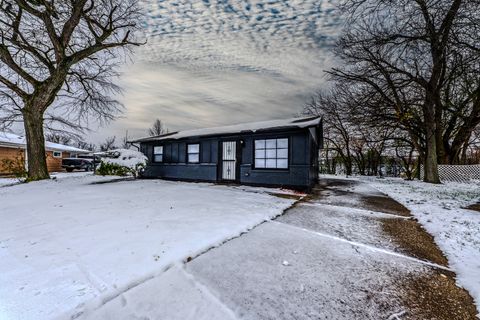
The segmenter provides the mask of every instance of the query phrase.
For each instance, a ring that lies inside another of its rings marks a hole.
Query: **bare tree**
[[[128,130],[126,130],[125,135],[122,139],[121,148],[125,149],[129,149],[131,146],[130,142],[129,144],[130,138],[128,134]]]
[[[417,164],[417,169],[415,166],[415,147],[413,143],[406,137],[402,137],[401,135],[397,135],[394,141],[393,147],[395,151],[395,156],[399,159],[401,164],[403,168],[403,171],[407,180],[412,180],[414,177],[414,171],[419,169]]]
[[[347,119],[348,114],[344,111],[348,108],[350,102],[346,93],[345,88],[339,86],[331,92],[319,91],[304,108],[304,113],[308,115],[318,115],[323,118],[324,128],[324,134],[325,146],[327,146],[337,154],[345,167],[346,175],[352,175],[352,163],[353,159],[351,154],[352,140],[355,133],[352,125]]]
[[[168,130],[164,125],[160,119],[156,119],[151,128],[148,129],[148,132],[149,136],[158,136],[163,134],[168,133]]]
[[[71,144],[73,139],[72,138],[70,135],[66,135],[57,133],[50,133],[45,135],[45,140],[48,141],[61,144],[67,145]]]
[[[100,151],[107,151],[117,149],[116,144],[116,137],[114,136],[110,137],[107,137],[104,142],[100,144],[99,149],[100,147]]]
[[[81,149],[86,150],[92,151],[92,152],[96,151],[97,148],[95,144],[87,142],[81,140],[74,142],[74,146]]]
[[[352,174],[355,169],[360,175],[378,175],[382,161],[382,156],[399,129],[395,123],[372,121],[362,113],[363,103],[363,95],[359,95],[355,88],[338,83],[328,91],[319,91],[304,108],[304,114],[323,116],[325,147],[338,156],[345,167],[346,175]],[[330,153],[325,150],[326,158]]]
[[[345,66],[331,70],[333,78],[350,86],[356,86],[356,90],[363,93],[363,112],[373,121],[394,121],[403,129],[407,131],[425,165],[425,182],[439,183],[437,163],[454,162],[458,159],[462,146],[468,143],[471,134],[480,121],[480,59],[478,43],[480,44],[479,1],[453,0],[350,0],[343,2],[348,21],[344,34],[338,44],[337,54],[345,62]]]
[[[93,113],[101,121],[109,121],[120,110],[121,104],[110,96],[120,90],[112,80],[117,76],[116,67],[121,61],[118,48],[125,54],[132,45],[140,45],[132,36],[137,29],[137,22],[140,17],[140,10],[136,0],[92,0],[58,1],[0,0],[0,122],[6,125],[23,120],[27,142],[29,181],[49,178],[46,163],[44,137],[44,125],[53,122],[68,126],[81,127]]]

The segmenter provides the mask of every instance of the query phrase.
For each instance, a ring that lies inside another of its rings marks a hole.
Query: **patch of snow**
[[[0,189],[0,311],[2,320],[21,319],[71,318],[84,315],[125,294],[129,290],[159,276],[172,264],[193,257],[282,213],[293,201],[262,193],[248,192],[224,186],[213,186],[209,184],[185,183],[156,180],[141,180],[102,184],[91,184],[109,179],[90,174],[74,175],[70,174],[57,175],[58,179],[17,185]],[[202,294],[196,298],[202,299]]]
[[[106,163],[116,164],[128,168],[137,170],[139,166],[146,166],[148,158],[142,153],[138,151],[127,149],[119,149],[113,150],[108,152],[115,155],[114,157],[102,157],[102,161]]]
[[[129,290],[108,302],[103,305],[99,308],[83,315],[79,319],[99,320],[110,319],[157,319],[180,320],[232,320],[236,319],[234,313],[224,305],[210,293],[208,289],[195,281],[194,277],[187,273],[183,267],[179,265],[175,265],[164,273],[145,282]]]
[[[186,265],[186,270],[214,294],[241,319],[333,319],[337,320],[366,319],[384,319],[404,308],[401,298],[403,293],[398,285],[398,278],[410,279],[429,271],[432,268],[420,261],[409,259],[404,256],[378,250],[325,236],[286,224],[268,221],[250,232],[196,258]],[[167,289],[174,293],[177,287]],[[281,261],[287,261],[289,265],[285,266]]]
[[[14,178],[0,178],[0,187],[5,186],[13,185],[21,182],[19,181],[21,180]]]
[[[393,178],[383,179],[365,179],[371,186],[375,187],[406,206],[425,228],[428,232],[434,236],[435,241],[446,255],[449,261],[450,266],[457,274],[457,284],[468,290],[474,299],[478,310],[480,310],[480,213],[462,208],[466,206],[480,201],[480,183],[466,183],[446,182],[440,185],[430,184],[418,181],[409,181]]]
[[[314,231],[309,229],[296,226],[288,224],[285,224],[291,228],[297,228],[304,231],[315,235],[321,237],[329,238],[337,241],[347,243],[353,246],[367,249],[367,250],[381,253],[383,254],[395,256],[431,267],[447,271],[451,271],[450,269],[441,265],[434,263],[426,261],[413,257],[399,253],[386,249],[355,241],[348,240],[340,237],[335,236],[325,233]],[[275,221],[271,223],[281,223]]]
[[[376,212],[346,207],[314,203],[300,203],[290,209],[283,215],[277,218],[276,221],[308,229],[314,231],[328,234],[349,240],[378,247],[386,248],[392,251],[399,251],[399,248],[392,242],[390,237],[383,231],[381,219],[397,219],[397,216]],[[401,217],[398,219],[405,219],[405,217]]]

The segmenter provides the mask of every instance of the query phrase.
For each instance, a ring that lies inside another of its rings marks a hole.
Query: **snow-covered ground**
[[[0,187],[5,186],[6,186],[18,183],[19,181],[18,179],[12,178],[0,178]]]
[[[89,175],[91,176],[93,174],[90,172],[77,171],[75,172],[70,173],[64,172],[55,172],[50,174],[51,178],[54,179],[62,179],[66,178],[79,177]],[[7,178],[0,178],[0,187],[18,185],[16,184],[20,184],[25,180],[22,178],[13,178],[9,177]]]
[[[367,204],[362,201],[362,196],[383,196],[379,191],[365,184],[347,182],[337,186],[333,183],[304,202],[299,203],[274,220],[264,223],[245,234],[204,253],[186,264],[174,266],[165,272],[109,301],[80,320],[128,319],[209,320],[220,319],[224,320],[293,319],[300,320],[323,319],[347,320],[356,319],[443,319],[423,301],[419,303],[420,307],[411,306],[405,298],[410,295],[431,297],[429,290],[441,292],[441,287],[433,285],[429,288],[411,288],[411,283],[419,279],[428,279],[447,268],[402,253],[398,245],[381,229],[382,219],[405,219],[405,216],[365,208]],[[458,301],[449,291],[443,295],[452,301],[453,309]],[[455,312],[450,319],[469,319],[464,314]],[[234,187],[255,191],[248,187]]]
[[[136,287],[148,283],[152,292],[158,292],[176,278],[188,285],[191,281],[175,268],[170,270],[171,280],[150,281],[176,263],[197,255],[279,214],[294,201],[268,195],[268,189],[254,188],[247,190],[213,185],[147,180],[127,181],[93,185],[92,182],[105,182],[113,177],[99,177],[83,173],[73,175],[59,174],[56,180],[45,181],[0,188],[0,315],[1,320],[14,319],[36,319],[67,318],[84,316],[90,311],[126,294],[133,295]],[[205,305],[199,304],[194,307],[216,310],[217,314],[211,314],[211,318],[226,319],[229,311],[208,306],[216,302],[209,298]],[[189,293],[187,301],[201,301],[208,294],[195,287],[197,291]],[[182,312],[195,312],[193,308]]]
[[[436,242],[448,258],[450,266],[457,274],[457,284],[468,290],[476,302],[478,308],[480,311],[480,212],[464,209],[468,205],[480,202],[480,183],[460,183],[446,182],[440,185],[434,185],[416,181],[408,181],[392,178],[381,179],[371,178],[362,178],[362,180],[367,181],[370,185],[387,194],[410,209],[412,213],[434,238]]]

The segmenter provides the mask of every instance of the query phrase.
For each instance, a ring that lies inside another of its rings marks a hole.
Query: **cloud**
[[[125,116],[90,137],[97,141],[110,134],[123,135],[128,128],[131,136],[142,136],[155,118],[161,118],[171,130],[185,129],[288,117],[299,113],[307,98],[325,82],[324,70],[334,64],[330,51],[341,27],[341,21],[335,9],[333,0],[315,0],[277,1],[273,0],[227,1],[150,0],[145,2],[147,17],[144,23],[148,44],[136,51],[134,64],[125,69],[121,82],[125,90],[122,100],[126,107]]]

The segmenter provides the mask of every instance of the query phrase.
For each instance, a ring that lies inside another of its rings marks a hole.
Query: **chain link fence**
[[[478,165],[438,165],[439,175],[441,181],[468,182],[474,180],[480,180],[480,164]],[[422,180],[424,176],[424,169],[422,165],[420,170]]]

